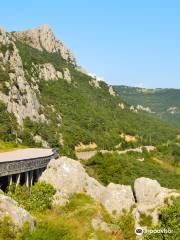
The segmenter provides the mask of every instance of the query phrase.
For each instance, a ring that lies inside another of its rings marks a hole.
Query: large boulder
[[[136,178],[134,185],[134,189],[137,202],[140,205],[145,205],[151,207],[156,207],[163,204],[165,200],[173,196],[179,196],[179,195],[175,190],[169,189],[162,187],[161,186],[157,180],[153,180],[148,178],[142,177],[137,179]]]
[[[46,170],[43,173],[40,179],[40,180],[48,182],[54,186],[56,190],[60,190],[64,191],[68,193],[73,193],[83,192],[84,188],[84,185],[86,177],[86,173],[84,169],[80,163],[79,162],[66,157],[60,157],[59,159],[51,160],[48,165]]]
[[[130,211],[131,207],[135,204],[135,202],[131,186],[128,186],[110,183],[107,187],[105,191],[103,193],[101,197],[101,202],[106,209],[109,213],[118,216],[122,214],[124,209],[125,210]]]
[[[134,183],[134,189],[136,197],[137,202],[140,204],[155,204],[158,196],[161,191],[161,187],[159,183],[155,180],[150,179],[148,178],[142,177],[137,179],[136,179]]]
[[[99,200],[100,202],[101,196],[105,190],[106,188],[95,179],[91,177],[90,178],[87,174],[85,185],[85,192],[87,192],[90,196],[96,200]]]
[[[10,218],[15,225],[19,228],[21,228],[25,222],[28,222],[30,226],[31,229],[34,229],[34,226],[35,222],[32,216],[24,209],[19,206],[17,202],[9,197],[2,194],[0,194],[0,218],[2,221],[4,217],[10,217]]]
[[[86,193],[96,200],[99,200],[102,192],[106,188],[94,179],[88,176],[88,175],[83,167],[80,162],[77,161],[66,157],[59,157],[61,158],[55,160],[51,160],[48,165],[46,170],[45,170],[40,178],[40,181],[44,181],[49,183],[53,185],[57,191],[57,192],[54,197],[54,204],[63,204],[67,201],[69,194],[74,193]]]
[[[135,218],[135,222],[138,224],[140,220],[142,214],[144,214],[147,216],[151,216],[152,220],[152,224],[157,224],[159,219],[160,212],[160,208],[164,206],[165,208],[165,204],[167,200],[169,204],[170,203],[172,202],[172,197],[176,197],[180,196],[175,190],[173,190],[161,187],[161,186],[158,181],[143,177],[140,178],[136,179],[134,185],[134,190],[137,203],[137,205],[136,209],[134,209],[133,213]]]

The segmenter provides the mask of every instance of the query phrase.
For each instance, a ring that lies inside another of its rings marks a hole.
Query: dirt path
[[[168,163],[158,158],[154,157],[153,156],[152,160],[158,163],[165,169],[169,171],[172,171],[178,174],[180,174],[180,170],[177,169]]]

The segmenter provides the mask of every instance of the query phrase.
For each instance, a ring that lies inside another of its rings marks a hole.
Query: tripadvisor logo
[[[136,235],[142,235],[143,233],[143,229],[141,227],[137,227],[135,230]]]
[[[160,233],[167,234],[173,234],[174,232],[173,230],[169,229],[144,229],[140,227],[137,227],[135,230],[136,235],[141,235],[145,233],[146,234],[162,234]]]

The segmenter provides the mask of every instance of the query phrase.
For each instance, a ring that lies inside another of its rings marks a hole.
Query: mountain
[[[180,126],[180,89],[150,89],[134,87],[122,86],[114,86],[114,88],[118,94],[124,98],[129,104],[137,106],[137,105],[141,105],[145,110],[150,112],[154,115],[161,119],[165,120],[168,122],[170,122],[175,125]]]
[[[48,25],[44,25],[37,28],[21,32],[6,32],[2,27],[0,30],[0,140],[7,141],[13,141],[30,146],[37,146],[41,145],[45,146],[60,147],[66,154],[70,154],[74,152],[74,148],[79,144],[85,144],[94,143],[99,149],[112,149],[122,141],[122,134],[128,134],[138,139],[137,144],[155,144],[165,142],[169,139],[174,139],[179,130],[149,115],[142,109],[137,110],[131,109],[124,99],[116,94],[111,86],[89,74],[78,65],[74,56],[68,48],[59,40],[54,35],[51,29]]]

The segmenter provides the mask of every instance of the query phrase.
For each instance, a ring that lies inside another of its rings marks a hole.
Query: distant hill
[[[176,125],[180,126],[180,89],[148,89],[135,87],[121,86],[114,86],[113,88],[115,89],[118,94],[126,100],[129,104],[134,105],[141,105],[145,108],[149,108],[153,114],[159,117],[159,118]]]

